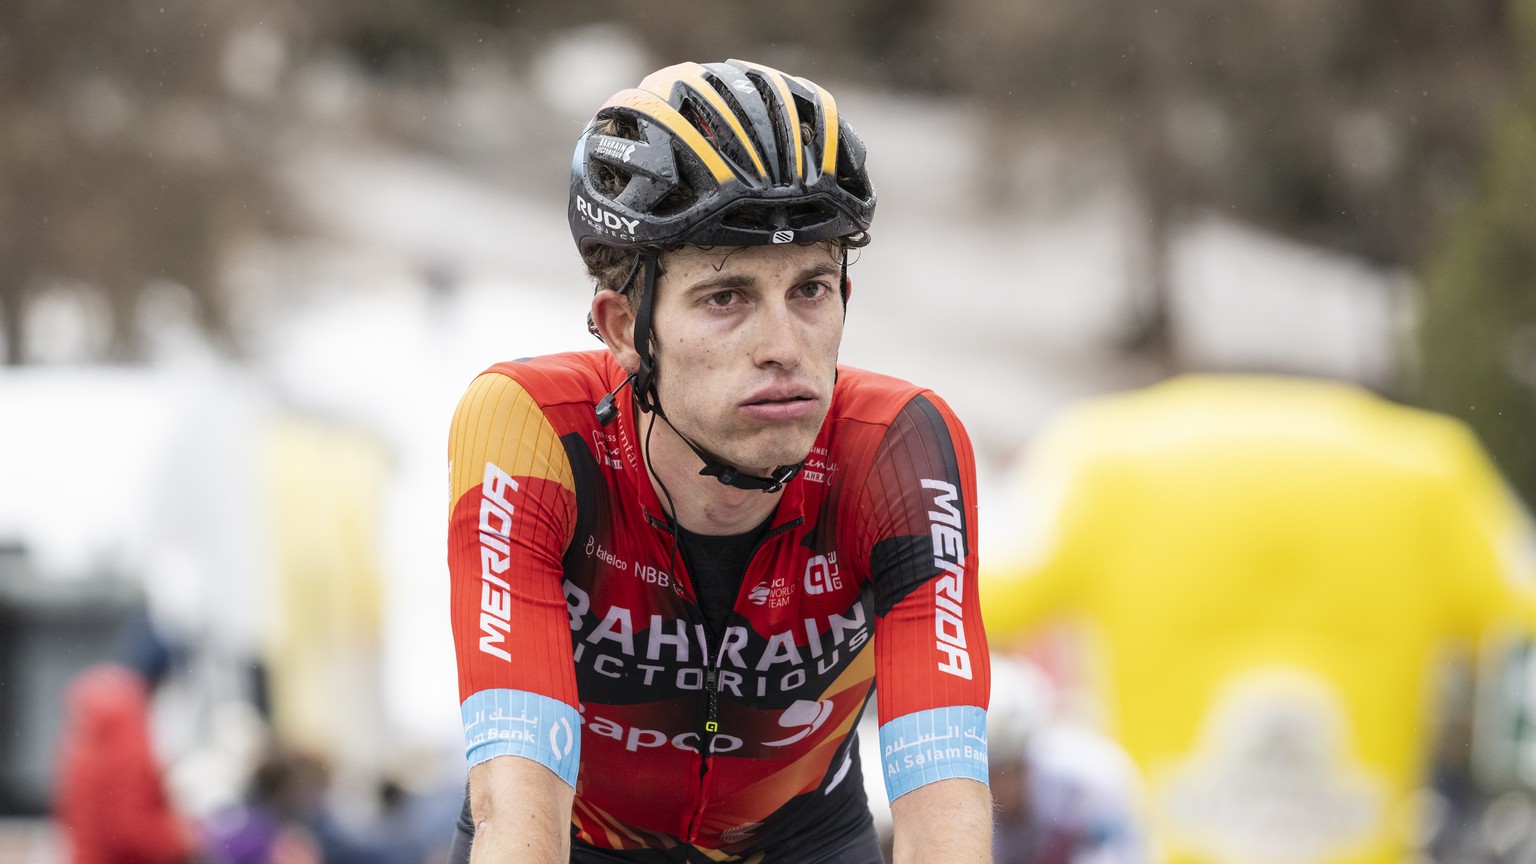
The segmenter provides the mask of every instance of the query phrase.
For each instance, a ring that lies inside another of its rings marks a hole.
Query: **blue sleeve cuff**
[[[472,766],[497,756],[512,755],[528,758],[545,766],[574,788],[580,763],[580,716],[574,708],[555,699],[524,691],[505,689],[493,689],[475,693],[462,703],[461,708],[468,763]]]
[[[880,726],[880,741],[884,775],[889,799],[893,801],[900,796],[924,785],[944,779],[965,778],[988,783],[988,765],[985,709],[973,706],[950,706],[906,714]]]

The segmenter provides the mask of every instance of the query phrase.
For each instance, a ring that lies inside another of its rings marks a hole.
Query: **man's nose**
[[[804,336],[800,324],[794,317],[786,303],[769,303],[760,308],[755,325],[754,362],[760,365],[776,365],[786,368],[794,368],[801,362],[804,349]]]

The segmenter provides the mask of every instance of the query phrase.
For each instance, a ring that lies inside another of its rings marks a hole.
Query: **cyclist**
[[[666,67],[609,99],[580,135],[574,156],[568,222],[596,288],[587,325],[608,347],[496,365],[473,381],[456,412],[450,437],[452,606],[470,779],[455,857],[476,861],[755,861],[879,863],[881,859],[862,783],[854,729],[876,679],[884,769],[899,861],[989,861],[991,823],[984,733],[989,666],[975,590],[975,476],[971,443],[948,407],[931,391],[836,363],[849,292],[848,250],[865,246],[876,200],[862,146],[826,89],[761,65],[735,61]]]

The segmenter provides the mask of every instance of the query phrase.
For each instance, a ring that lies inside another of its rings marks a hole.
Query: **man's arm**
[[[883,772],[892,805],[895,859],[900,864],[991,862],[992,810],[988,787],[986,720],[990,664],[976,588],[976,504],[974,458],[967,434],[946,405],[931,393],[914,396],[890,423],[864,485],[860,509],[873,526],[870,565],[876,596],[875,653]]]
[[[930,783],[908,792],[892,802],[895,864],[989,864],[992,860],[992,800],[987,786],[974,780],[955,778]]]
[[[470,858],[471,864],[566,864],[569,860],[569,841],[573,788],[544,766],[529,759],[513,756],[501,756],[474,766],[469,775],[471,807],[476,828]]]
[[[451,576],[451,603],[466,751],[470,766],[470,811],[477,830],[467,857],[477,864],[567,863],[573,793],[580,765],[580,719],[561,564],[575,521],[574,478],[558,434],[531,393],[508,375],[492,371],[475,378],[455,413],[448,444],[451,480],[448,564]]]

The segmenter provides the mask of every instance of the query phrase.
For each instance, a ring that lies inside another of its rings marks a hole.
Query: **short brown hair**
[[[594,245],[581,255],[588,274],[594,283],[594,291],[611,290],[620,291],[626,287],[625,282],[634,274],[633,284],[638,289],[627,293],[631,306],[637,305],[644,285],[637,268],[638,260],[642,254],[650,253],[660,258],[663,253],[682,247],[678,244],[666,247],[622,247],[606,245]],[[816,242],[830,244],[834,250],[844,254],[851,249],[863,248],[871,242],[871,236],[867,230],[850,235]]]

